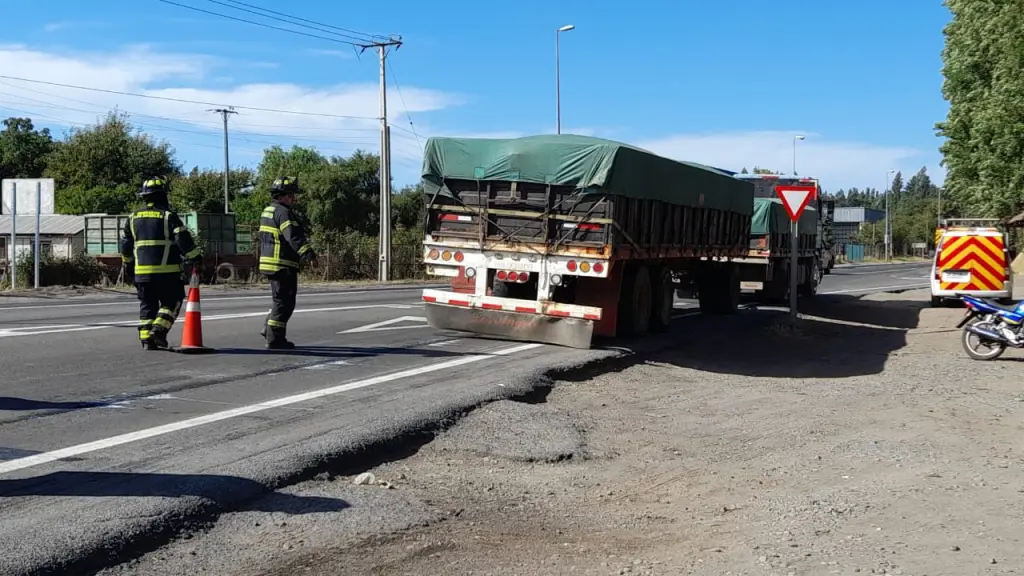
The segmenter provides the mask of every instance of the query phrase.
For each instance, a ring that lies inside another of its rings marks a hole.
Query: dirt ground
[[[174,545],[132,566],[131,573],[377,575],[783,575],[870,574],[952,576],[1019,573],[1024,567],[1024,479],[1021,354],[1011,351],[999,362],[973,362],[961,350],[955,323],[962,310],[927,308],[927,292],[820,298],[801,327],[794,330],[779,322],[782,316],[768,312],[687,322],[677,347],[617,371],[578,381],[560,382],[544,397],[529,403],[506,401],[479,409],[407,459],[373,469],[374,482],[358,485],[349,477],[325,478],[294,488],[299,493],[345,498],[355,508],[372,506],[379,518],[311,513],[300,517],[247,512],[228,518],[206,536]]]

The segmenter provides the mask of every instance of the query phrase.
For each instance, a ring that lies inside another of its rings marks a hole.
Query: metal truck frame
[[[711,201],[714,191],[738,196],[735,206],[752,206],[753,189],[714,169],[686,164],[686,170],[695,171],[708,187],[707,192],[693,191],[691,206],[638,195],[630,197],[599,187],[516,179],[487,177],[486,170],[476,169],[477,179],[442,175],[428,189],[423,258],[429,274],[453,278],[452,290],[423,290],[427,321],[433,327],[516,340],[541,342],[589,349],[593,337],[631,336],[667,330],[672,318],[675,291],[680,285],[697,291],[703,313],[734,313],[739,303],[738,267],[729,260],[745,256],[749,240],[750,210],[731,209],[721,198]],[[621,146],[619,161],[641,153],[662,163],[675,162],[617,143],[574,136],[535,137],[587,146]],[[516,161],[531,162],[530,151],[542,154],[556,149],[516,147]],[[614,187],[609,170],[601,175]],[[429,169],[425,158],[424,175],[441,170]]]

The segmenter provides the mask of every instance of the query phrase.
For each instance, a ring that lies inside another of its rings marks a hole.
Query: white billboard
[[[2,195],[0,195],[0,214],[9,215],[14,213],[12,198],[14,198],[15,184],[17,189],[16,199],[18,215],[34,215],[36,211],[36,194],[37,184],[41,185],[41,214],[55,214],[55,193],[54,181],[51,177],[41,179],[2,179]]]

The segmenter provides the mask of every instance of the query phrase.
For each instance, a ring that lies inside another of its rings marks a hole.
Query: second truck
[[[830,273],[835,261],[829,242],[829,216],[823,213],[823,202],[817,180],[768,174],[734,174],[736,178],[752,183],[754,187],[754,205],[749,250],[746,256],[738,260],[741,291],[754,293],[758,297],[769,302],[786,301],[789,292],[791,253],[791,220],[776,192],[776,186],[791,186],[812,187],[817,190],[798,221],[798,293],[802,296],[815,296],[822,275]]]
[[[740,266],[733,260],[748,256],[755,186],[726,172],[697,164],[671,160],[632,146],[602,139],[570,135],[556,135],[506,139],[430,138],[426,144],[422,174],[427,203],[423,260],[430,274],[453,278],[453,290],[423,290],[427,321],[432,327],[588,349],[594,336],[629,336],[669,329],[676,289],[695,291],[703,313],[726,314],[736,311],[740,296]]]

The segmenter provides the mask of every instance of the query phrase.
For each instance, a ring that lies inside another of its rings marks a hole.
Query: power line
[[[417,140],[418,143],[422,146],[421,138],[420,137],[416,130],[403,94],[390,60],[386,60],[387,65],[391,72],[392,79],[394,83],[399,96],[402,103],[405,114],[410,125],[411,131]]]
[[[358,45],[356,42],[343,40],[335,38],[308,33],[245,19],[199,8],[167,0],[157,0],[160,2],[199,12],[232,20],[290,33],[303,36],[354,46]]]
[[[0,78],[5,79],[88,91],[118,95],[174,102],[216,107],[225,106],[225,104],[192,100],[177,98],[127,92],[46,81],[4,75],[0,75]],[[369,120],[379,120],[379,118],[372,117],[343,115],[296,111],[237,105],[231,107],[238,109],[263,112],[344,119]]]
[[[252,123],[236,123],[234,126],[256,128],[280,128],[292,130],[302,130],[336,132],[378,132],[379,128],[359,128],[353,127],[345,128]],[[108,111],[115,109],[109,106],[21,86],[0,81],[0,86],[6,86],[12,88],[98,108]],[[116,107],[116,109],[127,113],[134,117],[150,118],[161,120],[199,125],[212,124],[212,122],[197,120],[156,115],[141,113]],[[0,92],[0,94],[11,96],[40,103],[46,106],[61,109],[86,113],[93,113],[97,111],[79,109],[66,106],[62,106],[43,100],[39,100],[18,94]],[[244,131],[249,134],[260,136],[275,137],[282,136],[282,134],[272,134]],[[294,139],[303,139],[313,141],[325,141],[317,138],[300,138],[289,136]],[[165,128],[169,130],[192,132],[188,130]],[[407,133],[410,131],[396,126],[395,128]],[[379,120],[375,118],[371,120]]]
[[[208,0],[206,1],[264,17],[268,14],[281,18],[305,23],[301,24],[294,22],[288,22],[298,26],[317,30],[342,37],[350,38],[359,42],[366,42],[382,38],[378,36],[315,21],[260,7],[236,0],[228,0],[224,2],[220,0]],[[336,29],[338,32],[331,31]]]

